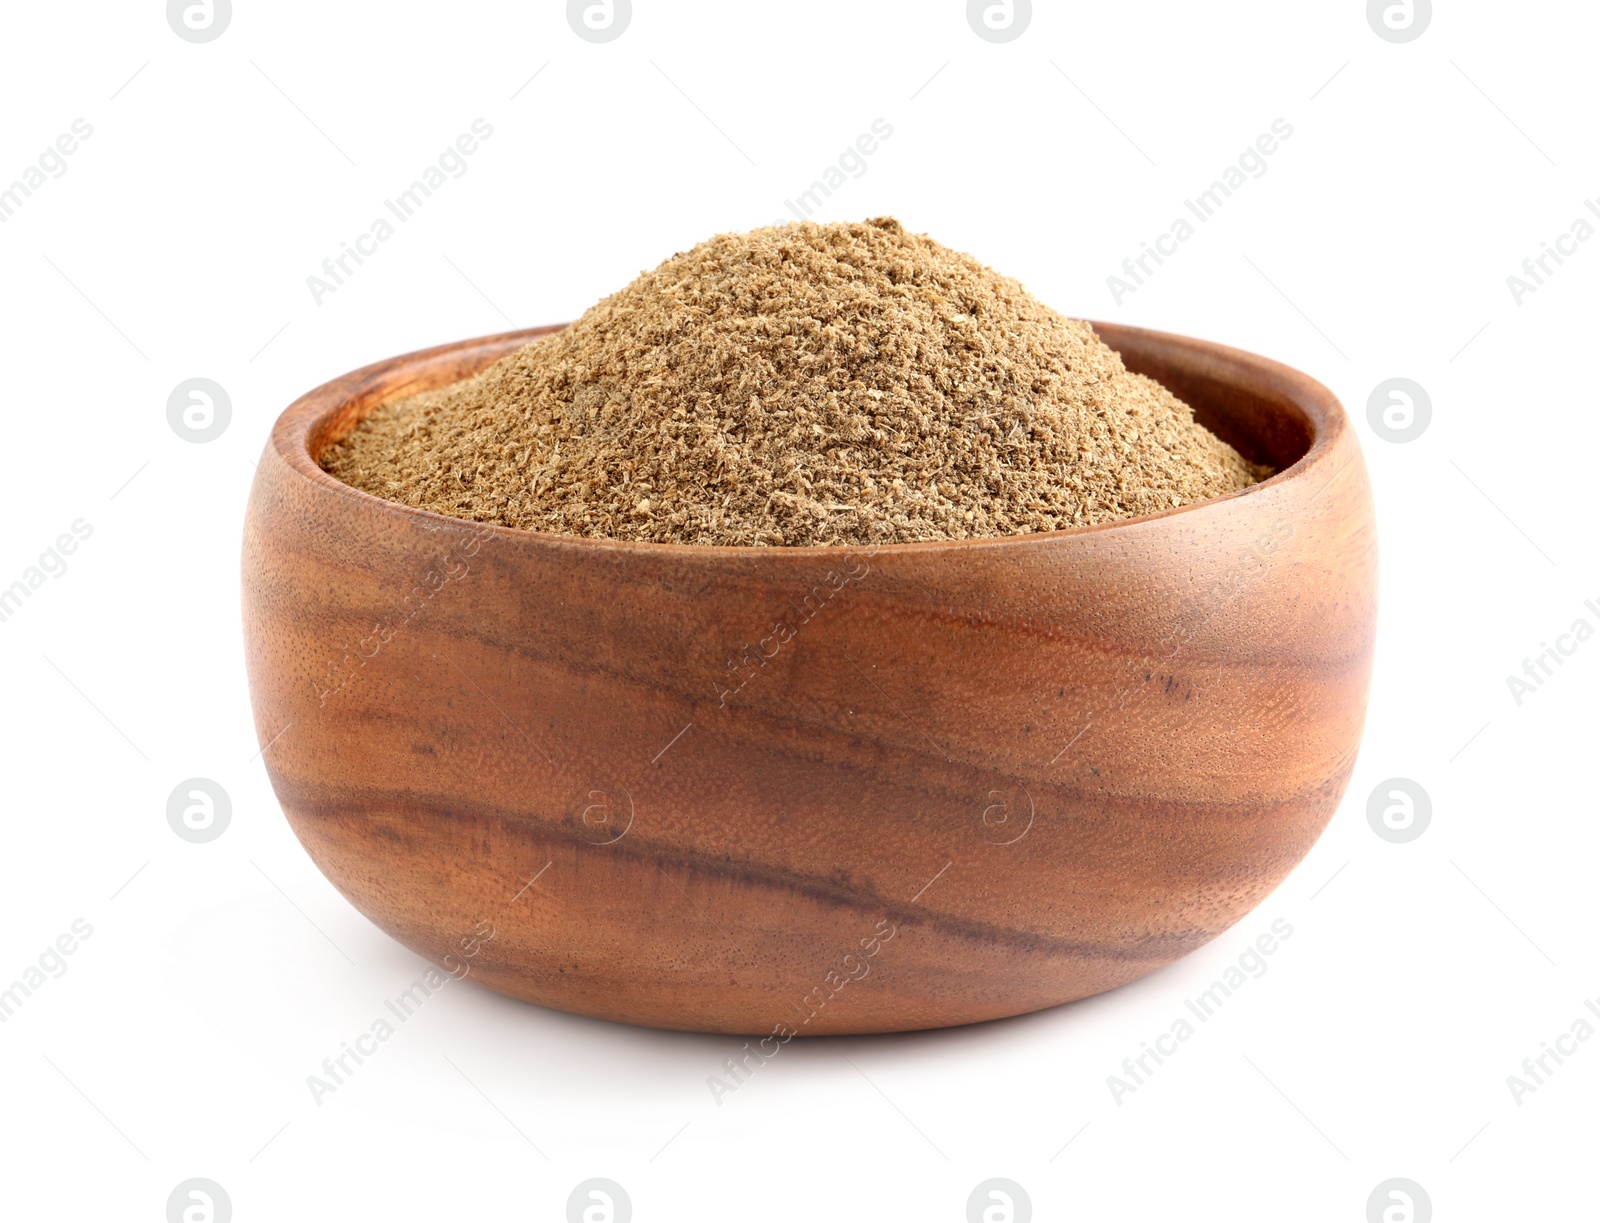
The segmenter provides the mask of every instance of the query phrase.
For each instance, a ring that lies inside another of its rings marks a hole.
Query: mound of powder
[[[471,379],[383,406],[321,458],[331,475],[378,496],[450,516],[532,530],[625,540],[724,545],[838,545],[998,536],[1104,523],[1242,490],[1267,474],[1195,422],[1189,407],[1151,379],[1131,373],[1091,329],[1040,304],[1018,283],[887,218],[848,224],[801,223],[718,236],[672,258],[599,303],[560,333],[534,341]]]

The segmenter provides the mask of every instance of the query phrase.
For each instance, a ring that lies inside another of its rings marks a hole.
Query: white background
[[[1043,3],[1015,42],[979,40],[958,3],[637,4],[623,37],[601,46],[578,39],[557,2],[237,3],[227,32],[204,46],[177,38],[158,2],[6,5],[0,83],[0,183],[10,182],[81,117],[94,133],[0,228],[6,446],[0,586],[19,578],[76,518],[94,532],[0,629],[6,782],[0,986],[20,975],[80,917],[94,932],[0,1027],[0,1197],[6,1217],[160,1221],[180,1180],[215,1179],[244,1220],[562,1219],[575,1184],[602,1175],[626,1187],[636,1219],[962,1219],[975,1184],[1002,1175],[1026,1187],[1037,1219],[1365,1220],[1369,1192],[1391,1176],[1419,1182],[1439,1220],[1592,1218],[1598,1038],[1517,1103],[1506,1081],[1600,997],[1595,935],[1594,640],[1519,707],[1505,679],[1600,599],[1593,520],[1597,414],[1592,364],[1600,242],[1590,242],[1519,306],[1505,280],[1600,197],[1592,58],[1600,17],[1594,5],[1445,3],[1416,42],[1380,40],[1359,2]],[[1111,994],[1030,1017],[930,1035],[798,1042],[718,1106],[705,1083],[741,1041],[645,1031],[554,1013],[453,983],[319,1107],[305,1082],[423,968],[325,883],[282,819],[259,759],[242,664],[238,585],[241,518],[255,459],[276,415],[305,389],[371,360],[469,335],[572,318],[645,268],[713,233],[765,224],[880,116],[894,133],[818,217],[891,215],[1018,278],[1057,309],[1202,336],[1275,356],[1329,383],[1354,416],[1376,489],[1382,553],[1381,625],[1370,720],[1349,795],[1319,845],[1259,911],[1190,959]],[[1143,288],[1116,305],[1105,280],[1279,117],[1295,135]],[[1115,1103],[1106,1079],[1279,917],[1295,930],[1269,964],[1142,1087]],[[480,116],[494,136],[345,286],[316,305],[305,280]],[[212,844],[184,843],[166,825],[167,794],[191,776],[215,778],[233,797],[233,824]],[[229,390],[234,416],[218,441],[193,445],[167,426],[168,392],[199,375]],[[1434,418],[1418,441],[1387,443],[1365,419],[1368,393],[1394,375],[1427,387]],[[1415,842],[1391,845],[1368,827],[1367,794],[1400,775],[1432,795],[1433,823]]]

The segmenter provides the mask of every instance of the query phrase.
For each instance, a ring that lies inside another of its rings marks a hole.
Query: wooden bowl
[[[314,390],[284,412],[267,443],[249,501],[243,548],[243,612],[254,717],[273,786],[298,837],[332,883],[378,926],[446,971],[545,1006],[648,1026],[759,1035],[767,1053],[793,1035],[924,1029],[1014,1015],[1094,994],[1140,977],[1206,943],[1254,908],[1307,852],[1339,803],[1357,754],[1373,652],[1376,566],[1373,505],[1357,440],[1333,394],[1285,365],[1206,342],[1097,323],[1131,369],[1153,375],[1194,406],[1200,421],[1280,474],[1244,492],[1140,519],[1050,534],[864,549],[704,547],[588,540],[475,524],[397,505],[336,482],[315,460],[377,404],[471,375],[551,327],[465,341],[371,365]]]

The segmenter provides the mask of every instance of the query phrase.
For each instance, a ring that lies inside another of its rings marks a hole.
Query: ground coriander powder
[[[382,406],[321,457],[325,470],[351,485],[396,502],[464,519],[576,536],[709,545],[844,545],[1004,536],[1109,522],[1237,492],[1269,474],[1195,422],[1188,406],[1151,379],[1130,372],[1090,327],[1039,304],[1019,283],[888,218],[861,223],[800,223],[719,236],[675,256],[596,305],[564,331],[534,341],[471,379]]]

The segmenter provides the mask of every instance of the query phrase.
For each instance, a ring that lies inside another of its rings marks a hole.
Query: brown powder
[[[1064,318],[977,261],[882,218],[859,224],[796,224],[716,237],[662,263],[555,335],[536,340],[470,380],[380,407],[321,460],[329,473],[372,494],[441,514],[539,531],[627,540],[724,545],[862,544],[997,536],[1103,523],[1239,491],[1268,474],[1193,421],[1191,409],[1154,381],[1129,372],[1086,323]]]

